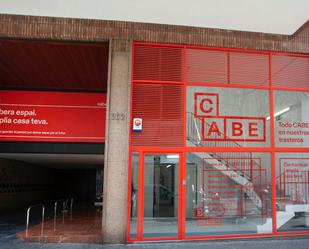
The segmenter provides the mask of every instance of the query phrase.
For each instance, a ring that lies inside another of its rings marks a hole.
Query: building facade
[[[309,149],[308,145],[309,123],[308,117],[309,65],[309,22],[305,24],[292,36],[213,29],[166,25],[111,21],[8,15],[1,14],[0,19],[0,35],[3,40],[29,40],[66,42],[109,43],[108,66],[106,130],[105,146],[102,231],[104,242],[112,243],[163,240],[183,240],[257,237],[264,236],[309,235]],[[10,90],[20,90],[11,86]]]

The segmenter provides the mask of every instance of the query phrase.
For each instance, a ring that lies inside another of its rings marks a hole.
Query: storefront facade
[[[137,43],[133,43],[131,106],[131,119],[129,180],[128,233],[128,241],[209,239],[302,234],[308,234],[309,230],[308,146],[309,123],[306,110],[309,106],[307,93],[309,70],[308,66],[309,60],[308,55],[262,51],[162,44]],[[136,118],[143,128],[133,130]]]
[[[188,240],[261,237],[268,236],[309,235],[309,168],[309,150],[308,143],[309,125],[308,114],[309,102],[307,93],[309,89],[309,29],[308,22],[292,36],[179,26],[113,21],[10,15],[0,14],[0,36],[4,39],[25,39],[45,41],[96,42],[108,43],[109,48],[107,85],[103,206],[102,230],[104,243],[118,243],[165,240]],[[1,85],[2,90],[6,90],[6,85]]]

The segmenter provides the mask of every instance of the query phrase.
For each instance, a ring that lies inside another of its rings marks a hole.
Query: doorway
[[[171,239],[177,239],[180,235],[180,225],[179,223],[181,214],[180,205],[181,194],[180,181],[180,167],[182,159],[182,153],[145,152],[139,153],[139,157],[135,157],[132,166],[133,173],[132,184],[133,193],[131,197],[131,228],[136,231],[138,240],[150,240],[158,238]],[[131,237],[134,236],[131,229]],[[137,220],[137,224],[133,221],[133,220]]]

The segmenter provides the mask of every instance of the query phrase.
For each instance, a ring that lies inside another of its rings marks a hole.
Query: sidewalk
[[[59,244],[47,243],[43,244],[37,243],[25,243],[20,241],[16,239],[8,238],[0,238],[0,248],[3,249],[158,249],[156,248],[165,249],[233,249],[309,249],[309,237],[300,237],[298,238],[270,239],[239,240],[219,241],[195,242],[185,242],[153,243],[148,243],[130,244],[124,245],[120,244],[112,245],[90,244],[75,244],[57,243]]]

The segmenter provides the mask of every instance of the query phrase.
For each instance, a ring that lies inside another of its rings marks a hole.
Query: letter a
[[[207,134],[208,138],[212,133],[216,133],[219,138],[221,134],[220,135],[220,131],[218,127],[216,122],[214,120],[211,124]]]

